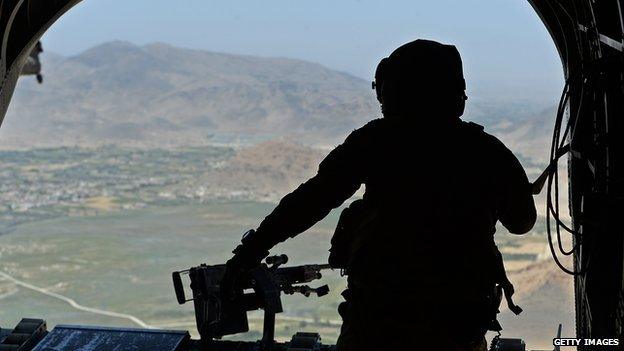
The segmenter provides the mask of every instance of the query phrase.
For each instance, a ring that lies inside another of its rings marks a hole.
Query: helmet
[[[428,97],[443,96],[461,96],[465,101],[465,92],[466,84],[464,78],[461,57],[455,46],[442,44],[434,41],[419,39],[406,44],[398,48],[389,57],[383,58],[377,67],[373,87],[376,91],[378,100],[382,101],[384,93],[384,84],[391,82],[395,89],[392,93],[399,91],[406,95],[423,95]]]

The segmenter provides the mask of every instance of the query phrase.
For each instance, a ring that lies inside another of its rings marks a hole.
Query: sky
[[[563,85],[562,69],[558,54],[549,35],[527,0],[200,0],[84,0],[56,22],[43,38],[44,48],[63,55],[73,55],[105,41],[124,40],[141,45],[154,42],[162,42],[183,47],[230,53],[297,58],[318,63],[368,80],[372,77],[377,63],[395,48],[406,42],[419,38],[432,39],[456,45],[462,54],[469,93],[484,98],[537,101],[554,105]]]

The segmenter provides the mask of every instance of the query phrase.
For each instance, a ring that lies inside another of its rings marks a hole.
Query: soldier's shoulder
[[[461,121],[461,128],[465,133],[477,138],[481,139],[486,142],[495,143],[502,143],[498,138],[491,134],[485,131],[485,129],[482,125],[472,122]]]
[[[368,122],[363,126],[355,130],[357,131],[359,130],[364,132],[373,131],[377,130],[381,128],[385,128],[387,124],[388,120],[383,118],[377,118]]]
[[[460,121],[460,128],[465,132],[472,134],[476,136],[484,136],[484,134],[487,134],[484,129],[486,129],[482,125],[472,122]]]
[[[361,127],[356,129],[351,132],[347,138],[347,140],[353,140],[366,139],[370,138],[379,133],[386,128],[387,121],[382,118],[378,118],[370,121]]]
[[[473,122],[462,122],[462,126],[464,130],[465,130],[475,138],[479,140],[484,149],[495,155],[499,156],[513,154],[511,150],[498,138],[494,135],[487,132],[483,126]]]
[[[376,119],[370,121],[363,126],[352,131],[346,138],[343,143],[334,148],[324,159],[319,166],[319,172],[338,169],[347,162],[352,162],[355,160],[362,160],[362,157],[370,156],[370,153],[379,133],[379,129],[386,123],[381,119]]]

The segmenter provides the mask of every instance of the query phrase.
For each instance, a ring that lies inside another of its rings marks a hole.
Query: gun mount
[[[280,267],[288,261],[286,254],[268,257],[265,262],[252,269],[239,281],[233,298],[226,301],[221,294],[221,282],[225,273],[226,265],[202,265],[185,270],[173,272],[172,277],[177,300],[180,305],[193,300],[197,326],[202,346],[207,349],[220,349],[229,342],[217,340],[224,336],[247,332],[249,328],[247,316],[247,311],[264,310],[264,317],[262,338],[257,346],[262,350],[281,349],[280,345],[274,341],[275,325],[275,315],[282,312],[281,293],[290,294],[300,293],[306,297],[312,294],[322,296],[330,292],[327,285],[314,288],[304,284],[322,278],[321,270],[330,269],[329,264],[319,264],[285,267]],[[290,343],[283,344],[284,349],[294,348],[293,343],[308,344],[312,350],[333,350],[333,346],[321,345],[319,334],[297,333]],[[187,299],[181,275],[189,275],[192,298]]]

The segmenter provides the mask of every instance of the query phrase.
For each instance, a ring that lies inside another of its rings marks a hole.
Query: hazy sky
[[[44,36],[44,49],[70,55],[105,41],[119,39],[141,44],[158,41],[185,47],[232,53],[299,58],[315,62],[368,79],[372,76],[377,62],[402,43],[418,38],[429,38],[457,45],[463,57],[469,90],[481,97],[493,96],[507,98],[536,99],[548,102],[556,98],[562,86],[562,72],[558,55],[547,32],[529,4],[523,0],[248,0],[182,0],[174,1],[152,0],[85,0],[60,19]]]

